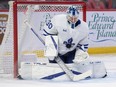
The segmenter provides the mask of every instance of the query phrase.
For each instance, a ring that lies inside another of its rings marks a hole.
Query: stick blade
[[[92,71],[90,70],[87,71],[79,75],[74,75],[73,81],[79,81],[88,77],[92,75]]]

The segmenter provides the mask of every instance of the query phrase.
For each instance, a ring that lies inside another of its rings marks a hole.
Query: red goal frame
[[[84,2],[26,2],[28,1],[24,2],[21,2],[17,1],[16,3],[16,0],[13,4],[13,16],[14,20],[12,21],[14,21],[13,25],[14,29],[14,37],[13,35],[14,41],[14,78],[16,78],[18,74],[18,39],[17,41],[18,35],[17,25],[18,26],[17,20],[18,22],[17,15],[17,5],[22,4],[53,4],[51,5],[58,4],[62,5],[69,4],[73,4],[71,5],[78,4],[84,5],[83,6],[83,20],[86,21],[86,3]]]

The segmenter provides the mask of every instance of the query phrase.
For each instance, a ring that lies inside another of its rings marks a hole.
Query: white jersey
[[[66,54],[66,53],[79,48],[83,50],[87,50],[88,46],[88,33],[89,31],[87,23],[86,23],[83,21],[79,19],[80,23],[77,23],[77,27],[76,25],[74,29],[72,27],[71,29],[71,24],[68,22],[66,17],[68,17],[64,14],[62,14],[54,16],[50,21],[49,19],[49,22],[45,24],[43,31],[44,29],[44,35],[58,35],[59,42],[58,45],[58,51],[61,55]],[[72,46],[67,48],[67,44],[69,44]]]

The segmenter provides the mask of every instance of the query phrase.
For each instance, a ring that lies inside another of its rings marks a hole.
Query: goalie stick
[[[55,57],[55,60],[57,63],[66,74],[70,80],[74,81],[78,81],[84,79],[88,77],[93,73],[91,72],[93,71],[89,70],[81,74],[77,75],[73,74],[73,73],[66,65],[60,58],[61,57],[56,56],[58,57]],[[31,30],[36,36],[43,44],[44,46],[45,44],[45,43],[43,39],[36,33],[32,27],[28,22],[27,20],[24,21],[25,23]],[[52,39],[54,38],[52,37],[51,37]]]

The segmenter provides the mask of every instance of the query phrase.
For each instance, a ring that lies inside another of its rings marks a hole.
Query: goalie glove
[[[83,50],[78,49],[75,54],[75,57],[73,61],[75,63],[79,63],[88,59],[89,58],[89,54],[88,53],[83,51]]]

